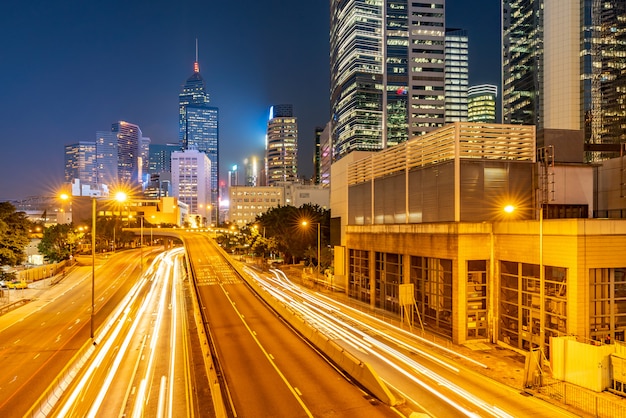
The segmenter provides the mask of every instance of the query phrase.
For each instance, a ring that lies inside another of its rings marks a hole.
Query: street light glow
[[[507,213],[511,213],[515,211],[515,207],[514,206],[509,204],[504,207],[504,211]]]
[[[122,191],[118,191],[115,195],[115,200],[119,202],[125,202],[127,199],[127,195],[126,193]]]

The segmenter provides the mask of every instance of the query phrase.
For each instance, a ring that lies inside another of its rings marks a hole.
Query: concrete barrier
[[[262,289],[257,282],[250,277],[241,267],[240,263],[231,261],[231,264],[254,291],[286,321],[338,367],[354,379],[363,387],[382,402],[390,406],[398,405],[398,400],[369,364],[360,360],[311,326],[291,309]],[[215,246],[225,254],[222,247]]]

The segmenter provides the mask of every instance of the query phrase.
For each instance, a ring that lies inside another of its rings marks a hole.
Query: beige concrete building
[[[418,326],[420,317],[425,328],[459,343],[471,341],[493,341],[521,351],[540,346],[549,356],[550,336],[574,335],[582,340],[610,338],[624,341],[626,326],[626,219],[594,219],[594,187],[601,188],[595,180],[607,177],[601,168],[574,164],[551,165],[535,161],[534,126],[455,123],[385,151],[349,155],[331,167],[331,217],[341,222],[341,245],[335,246],[335,283],[343,283],[349,296],[404,316]],[[501,209],[510,204],[517,209],[508,215]],[[541,179],[546,172],[551,180],[545,188]]]

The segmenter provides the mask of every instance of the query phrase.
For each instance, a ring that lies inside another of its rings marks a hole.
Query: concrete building
[[[307,185],[299,183],[289,182],[281,182],[273,186],[259,186],[255,187],[245,186],[230,187],[230,211],[229,216],[230,222],[243,226],[255,222],[256,216],[261,215],[270,209],[279,206],[291,206],[300,207],[305,204],[317,205],[325,209],[329,208],[330,200],[330,192],[328,187],[323,187],[320,185]]]
[[[267,124],[267,129],[265,159],[266,185],[271,186],[279,182],[292,181],[298,181],[298,163],[297,159],[298,151],[298,130],[297,119],[293,114],[293,107],[289,104],[284,104],[280,105],[275,105],[270,108],[269,118]]]
[[[188,150],[173,152],[171,164],[172,170],[172,187],[174,196],[189,207],[189,215],[186,221],[192,226],[202,226],[209,225],[213,222],[212,213],[214,213],[211,198],[211,163],[206,153],[193,149]]]
[[[410,319],[416,327],[420,318],[425,328],[455,342],[492,341],[524,353],[538,347],[550,356],[550,337],[573,335],[582,340],[610,338],[624,341],[626,326],[626,297],[620,289],[626,285],[626,219],[592,219],[596,200],[603,208],[626,207],[615,184],[608,186],[611,170],[623,173],[623,161],[596,168],[579,164],[550,165],[535,159],[535,131],[533,126],[457,123],[378,153],[353,153],[332,165],[331,212],[333,222],[341,224],[340,245],[335,247],[335,283],[342,283],[348,296]],[[553,195],[541,190],[539,177],[543,171],[551,171]],[[595,184],[607,196],[595,198]],[[510,204],[517,209],[509,214],[501,209]]]
[[[241,227],[254,222],[257,216],[262,214],[272,208],[285,205],[284,194],[284,188],[271,186],[258,186],[254,187],[244,186],[234,186],[229,189],[230,199],[229,219],[231,223],[236,224]]]

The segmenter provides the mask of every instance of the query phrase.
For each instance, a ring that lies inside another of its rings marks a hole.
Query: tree
[[[75,249],[75,246],[81,237],[82,233],[75,233],[72,224],[56,224],[45,229],[42,239],[38,246],[38,250],[48,260],[52,262],[58,262],[64,260],[69,259]]]
[[[15,207],[10,202],[0,202],[0,265],[7,265],[14,266],[19,264],[26,260],[26,256],[25,249],[29,242],[29,231],[31,224],[24,212],[17,212]]]
[[[328,240],[328,234],[325,233],[328,229],[330,214],[328,210],[322,208],[318,205],[304,204],[298,208],[291,206],[279,206],[271,209],[259,216],[258,215],[256,220],[261,229],[265,228],[265,233],[266,237],[275,239],[278,250],[284,254],[286,263],[304,258],[307,248],[311,247],[316,248],[317,244],[317,225],[311,224],[320,223],[321,231],[321,244],[323,247]],[[303,227],[302,222],[306,220],[312,227]]]

